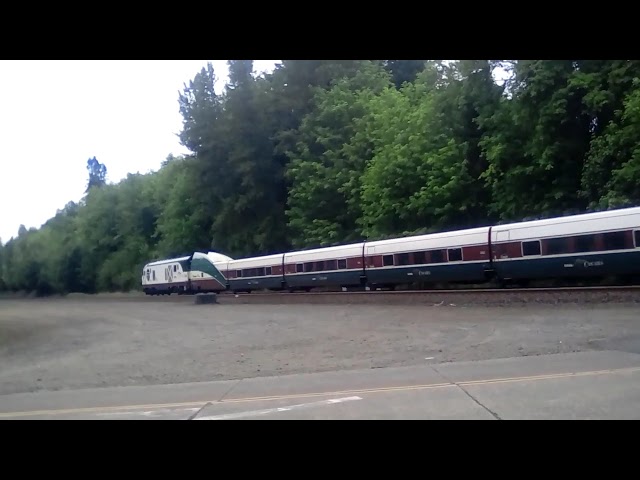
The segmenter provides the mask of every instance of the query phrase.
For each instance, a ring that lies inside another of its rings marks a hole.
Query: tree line
[[[79,202],[70,202],[39,229],[20,227],[18,236],[0,245],[0,290],[29,291],[41,294],[132,290],[139,287],[142,266],[150,260],[212,250],[237,258],[362,240],[454,229],[637,205],[640,197],[640,60],[470,60],[449,62],[412,60],[358,61],[283,61],[270,73],[255,76],[251,60],[230,60],[228,81],[222,93],[215,92],[216,73],[209,63],[178,94],[178,106],[184,122],[179,139],[191,154],[167,158],[157,172],[131,175],[115,184],[106,182],[107,168],[94,157],[87,162],[89,177],[86,194]],[[494,80],[497,69],[508,74],[504,83]]]

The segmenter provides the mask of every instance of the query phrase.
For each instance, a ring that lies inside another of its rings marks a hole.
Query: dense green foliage
[[[150,259],[214,250],[236,257],[406,234],[475,226],[639,204],[640,198],[640,62],[619,60],[433,61],[284,61],[270,74],[254,76],[252,61],[229,60],[229,80],[223,92],[214,91],[216,76],[211,65],[199,72],[180,94],[177,103],[184,120],[180,140],[192,153],[184,158],[169,157],[156,173],[131,175],[116,184],[106,182],[106,167],[93,157],[86,163],[89,174],[86,196],[77,203],[72,202],[39,229],[20,228],[19,236],[0,244],[0,289],[51,293],[126,290],[138,288],[141,268]],[[505,83],[494,81],[496,68],[510,73]]]

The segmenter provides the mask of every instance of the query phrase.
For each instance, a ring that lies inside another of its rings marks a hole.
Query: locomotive
[[[191,256],[156,261],[145,265],[142,274],[142,289],[147,294],[189,294],[230,291],[236,293],[260,290],[283,291],[310,291],[316,289],[394,289],[400,286],[408,287],[457,284],[525,285],[534,280],[555,279],[596,279],[612,276],[634,279],[640,275],[640,206],[614,210],[453,231],[289,252],[257,257],[234,259],[216,252],[194,252]]]

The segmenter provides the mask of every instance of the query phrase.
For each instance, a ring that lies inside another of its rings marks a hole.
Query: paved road
[[[238,380],[142,387],[127,387],[0,395],[0,419],[170,419],[183,420],[266,419],[605,419],[640,419],[640,355],[615,351],[601,351],[513,358],[471,362],[431,364],[432,359],[425,359],[425,366],[420,366],[267,377]]]

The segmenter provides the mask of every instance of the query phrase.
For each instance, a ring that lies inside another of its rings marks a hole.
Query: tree
[[[361,178],[367,162],[371,157],[372,142],[370,137],[359,128],[359,122],[369,113],[373,98],[392,85],[389,74],[373,61],[362,65],[360,71],[353,76],[341,79],[329,90],[316,89],[313,110],[305,116],[296,132],[297,141],[294,149],[287,152],[291,160],[287,168],[287,177],[291,183],[287,212],[294,247],[302,247],[324,245],[351,241],[362,238],[358,222],[362,213],[360,198]]]
[[[177,103],[184,122],[179,141],[192,152],[183,158],[168,155],[156,173],[130,175],[116,183],[106,184],[107,168],[93,157],[87,161],[89,180],[82,202],[70,202],[38,229],[20,226],[18,236],[0,245],[0,289],[40,293],[139,289],[141,267],[148,261],[212,248],[236,258],[350,241],[464,228],[483,224],[640,204],[640,60],[466,60],[451,62],[412,60],[285,60],[271,74],[254,75],[252,60],[229,60],[229,84],[216,94],[214,69],[208,63],[179,94]],[[497,64],[513,73],[502,87],[492,79]]]
[[[406,83],[413,82],[418,74],[426,67],[426,60],[385,60],[383,62],[384,68],[390,72],[396,88],[401,88]]]
[[[0,239],[0,292],[6,290],[6,285],[4,279],[4,273],[5,269],[4,264],[4,260],[5,250],[4,245],[1,238]]]
[[[483,175],[491,191],[492,198],[490,212],[504,220],[511,220],[574,213],[585,210],[586,202],[579,195],[584,160],[589,150],[591,117],[583,107],[584,91],[571,83],[581,62],[569,60],[527,60],[515,62],[515,77],[510,88],[512,98],[503,98],[500,109],[482,125],[490,132],[481,142],[488,161],[488,167]]]
[[[617,208],[640,205],[640,148],[637,140],[640,134],[640,83],[639,79],[634,79],[632,90],[628,92],[621,109],[616,111],[614,119],[608,124],[603,134],[593,141],[589,157],[589,162],[585,167],[585,175],[583,179],[583,184],[590,189],[593,200],[592,205],[597,208]],[[606,176],[598,177],[594,174],[598,171],[602,171],[607,168]]]
[[[96,187],[101,187],[105,185],[106,181],[107,167],[103,164],[97,161],[95,156],[87,161],[87,169],[89,173],[89,177],[87,187],[84,193],[88,193],[91,188]]]
[[[384,95],[377,97],[366,127],[369,136],[377,139],[373,156],[362,178],[362,203],[363,215],[360,221],[365,235],[370,238],[376,238],[424,229],[431,230],[445,227],[453,222],[459,223],[459,216],[464,214],[467,206],[465,191],[471,182],[464,156],[462,145],[456,141],[446,116],[439,110],[439,101],[446,84],[446,79],[439,70],[440,64],[433,62],[421,73],[414,83],[408,84],[400,90],[386,90]]]
[[[633,204],[640,199],[634,191],[634,184],[638,183],[637,173],[631,174],[635,147],[640,118],[637,113],[640,70],[640,60],[581,60],[571,80],[571,87],[582,94],[583,109],[589,118],[590,145],[589,152],[585,159],[582,173],[580,196],[589,203],[590,208],[609,208]]]

